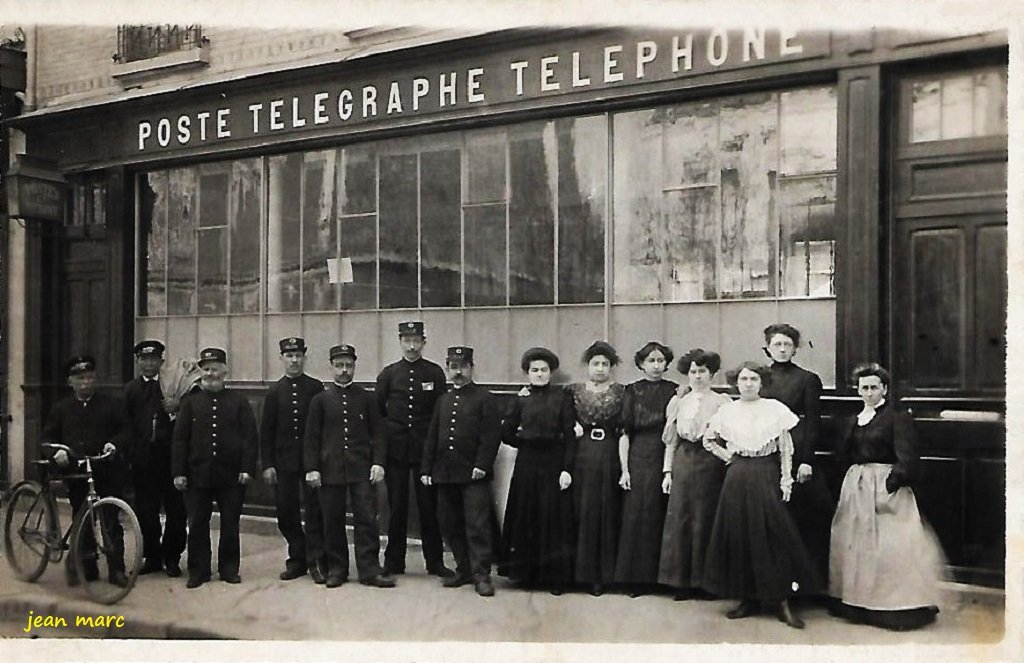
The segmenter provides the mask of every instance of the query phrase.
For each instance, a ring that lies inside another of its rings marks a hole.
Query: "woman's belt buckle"
[[[606,431],[602,428],[593,428],[590,432],[590,436],[592,440],[599,441],[603,441],[606,437]]]

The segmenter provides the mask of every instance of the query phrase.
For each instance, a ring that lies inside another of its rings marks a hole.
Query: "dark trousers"
[[[472,575],[473,579],[479,580],[490,576],[493,549],[491,516],[492,512],[490,482],[474,481],[467,484],[437,484],[438,517],[443,535],[453,553],[458,575],[466,577]]]
[[[245,486],[239,484],[225,487],[205,488],[188,488],[186,496],[188,511],[188,567],[189,577],[208,577],[211,572],[211,551],[210,524],[213,502],[216,501],[220,514],[220,530],[218,546],[218,572],[222,575],[234,575],[238,573],[240,565],[240,547],[239,528],[241,512],[245,493]]]
[[[100,512],[102,517],[101,527],[108,538],[104,543],[107,555],[107,569],[125,571],[123,527],[120,522],[109,517],[115,515],[114,510],[104,510]],[[87,481],[82,479],[65,480],[73,515],[76,516],[85,504],[88,491]],[[91,528],[87,528],[82,544],[83,559],[87,574],[98,570],[98,565],[94,558],[96,551],[96,542]],[[94,476],[96,492],[101,497],[123,497],[122,491],[112,484]],[[73,573],[72,555],[66,557],[67,568]]]
[[[280,532],[287,542],[288,554],[286,564],[288,568],[306,568],[322,561],[325,556],[323,528],[323,517],[317,491],[311,490],[305,482],[303,472],[279,471],[277,473],[277,483],[275,487],[275,499],[278,527]],[[301,508],[304,504],[305,510],[305,527],[303,523]]]
[[[329,574],[347,579],[349,574],[348,540],[346,530],[346,501],[350,493],[354,525],[356,570],[361,581],[381,574],[379,559],[380,544],[376,518],[376,489],[366,480],[347,484],[324,485],[319,489],[324,525],[324,540]]]
[[[148,560],[158,560],[166,564],[177,563],[186,545],[186,531],[187,515],[183,493],[174,488],[169,465],[149,467],[136,467],[133,471],[135,494],[135,511],[138,518],[143,540],[143,555]],[[162,534],[160,516],[161,508],[166,516]]]
[[[385,478],[388,492],[389,510],[388,542],[384,556],[386,570],[390,572],[401,572],[405,570],[406,564],[407,536],[410,484],[414,485],[414,490],[419,516],[423,554],[428,572],[443,565],[443,547],[440,530],[437,519],[437,500],[435,488],[422,485],[419,479],[419,465],[396,459],[387,458]]]

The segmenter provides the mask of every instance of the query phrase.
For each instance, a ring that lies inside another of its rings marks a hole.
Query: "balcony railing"
[[[187,50],[201,47],[205,41],[202,35],[202,28],[198,25],[182,26],[181,25],[121,25],[118,29],[118,51],[115,59],[122,64],[152,58],[165,53]]]

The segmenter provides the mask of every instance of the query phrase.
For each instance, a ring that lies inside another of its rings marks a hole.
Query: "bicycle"
[[[59,444],[42,444],[44,448],[64,451],[80,465],[84,465],[84,472],[58,475],[50,478],[50,460],[32,461],[41,468],[41,481],[23,480],[8,490],[4,515],[4,549],[8,563],[19,579],[32,583],[41,576],[50,562],[59,563],[67,551],[75,573],[91,599],[102,604],[113,604],[125,597],[133,588],[140,570],[143,551],[141,530],[135,513],[124,500],[114,497],[99,497],[94,486],[92,462],[110,457],[113,451],[94,456],[75,454],[69,447]],[[86,479],[88,489],[85,501],[62,536],[59,515],[50,482],[59,479]],[[69,571],[69,584],[74,584]]]

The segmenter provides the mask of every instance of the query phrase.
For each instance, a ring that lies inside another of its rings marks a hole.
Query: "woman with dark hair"
[[[793,359],[801,345],[801,332],[793,326],[785,323],[768,325],[763,331],[765,343],[764,351],[771,358],[770,379],[761,396],[781,401],[801,420],[791,432],[794,447],[793,468],[795,482],[792,497],[787,506],[793,515],[805,546],[815,562],[819,574],[823,577],[828,573],[829,530],[834,508],[834,501],[821,472],[815,473],[815,453],[820,443],[820,430],[822,382],[818,375],[797,365]]]
[[[790,433],[799,419],[780,401],[760,397],[762,386],[769,378],[768,368],[754,362],[745,362],[728,374],[729,381],[738,388],[740,399],[722,406],[710,417],[705,435],[712,451],[728,464],[708,547],[702,582],[705,589],[716,595],[741,600],[738,606],[726,614],[732,620],[757,613],[762,605],[776,605],[779,619],[794,628],[804,628],[804,623],[792,613],[788,599],[794,593],[817,593],[821,583],[812,561],[804,547],[795,523],[784,503],[789,501],[793,482],[791,471],[793,448]]]
[[[619,441],[619,457],[621,472],[619,484],[626,493],[623,500],[622,523],[616,564],[615,581],[629,587],[630,596],[635,597],[657,584],[666,502],[661,485],[661,476],[664,448],[661,437],[665,424],[666,407],[676,391],[677,383],[662,378],[673,358],[671,348],[651,340],[634,355],[634,363],[644,374],[643,378],[627,386],[624,394],[622,419],[624,432]]]
[[[677,370],[688,377],[690,391],[683,396],[673,396],[666,410],[667,420],[661,441],[665,443],[662,488],[669,496],[663,532],[658,580],[662,584],[675,588],[675,600],[685,600],[700,592],[705,556],[726,467],[712,451],[704,448],[704,433],[709,419],[722,406],[731,402],[730,397],[711,390],[711,383],[721,364],[719,354],[698,348],[691,350],[678,361]]]
[[[502,422],[502,442],[518,449],[509,489],[502,534],[503,552],[499,573],[525,585],[545,585],[557,596],[573,579],[573,507],[570,487],[577,443],[574,431],[575,416],[572,396],[564,389],[550,385],[551,374],[559,367],[558,357],[547,348],[531,348],[523,354],[521,366],[529,381],[527,394],[516,397],[508,414]]]
[[[857,365],[852,375],[864,405],[859,414],[845,422],[836,450],[838,460],[848,467],[843,483],[838,507],[832,525],[829,594],[839,600],[832,610],[849,619],[894,630],[919,628],[933,621],[938,611],[938,582],[945,561],[936,536],[920,515],[912,487],[917,470],[918,456],[911,417],[908,411],[886,400],[891,376],[877,363]]]
[[[596,341],[584,352],[583,363],[587,365],[588,381],[569,386],[574,401],[577,420],[575,431],[580,440],[575,459],[573,493],[578,529],[575,576],[576,582],[589,586],[591,594],[599,596],[606,584],[613,582],[621,515],[621,491],[618,485],[620,470],[618,458],[618,438],[621,427],[621,416],[624,386],[611,380],[611,369],[620,362],[614,347],[603,341]]]

